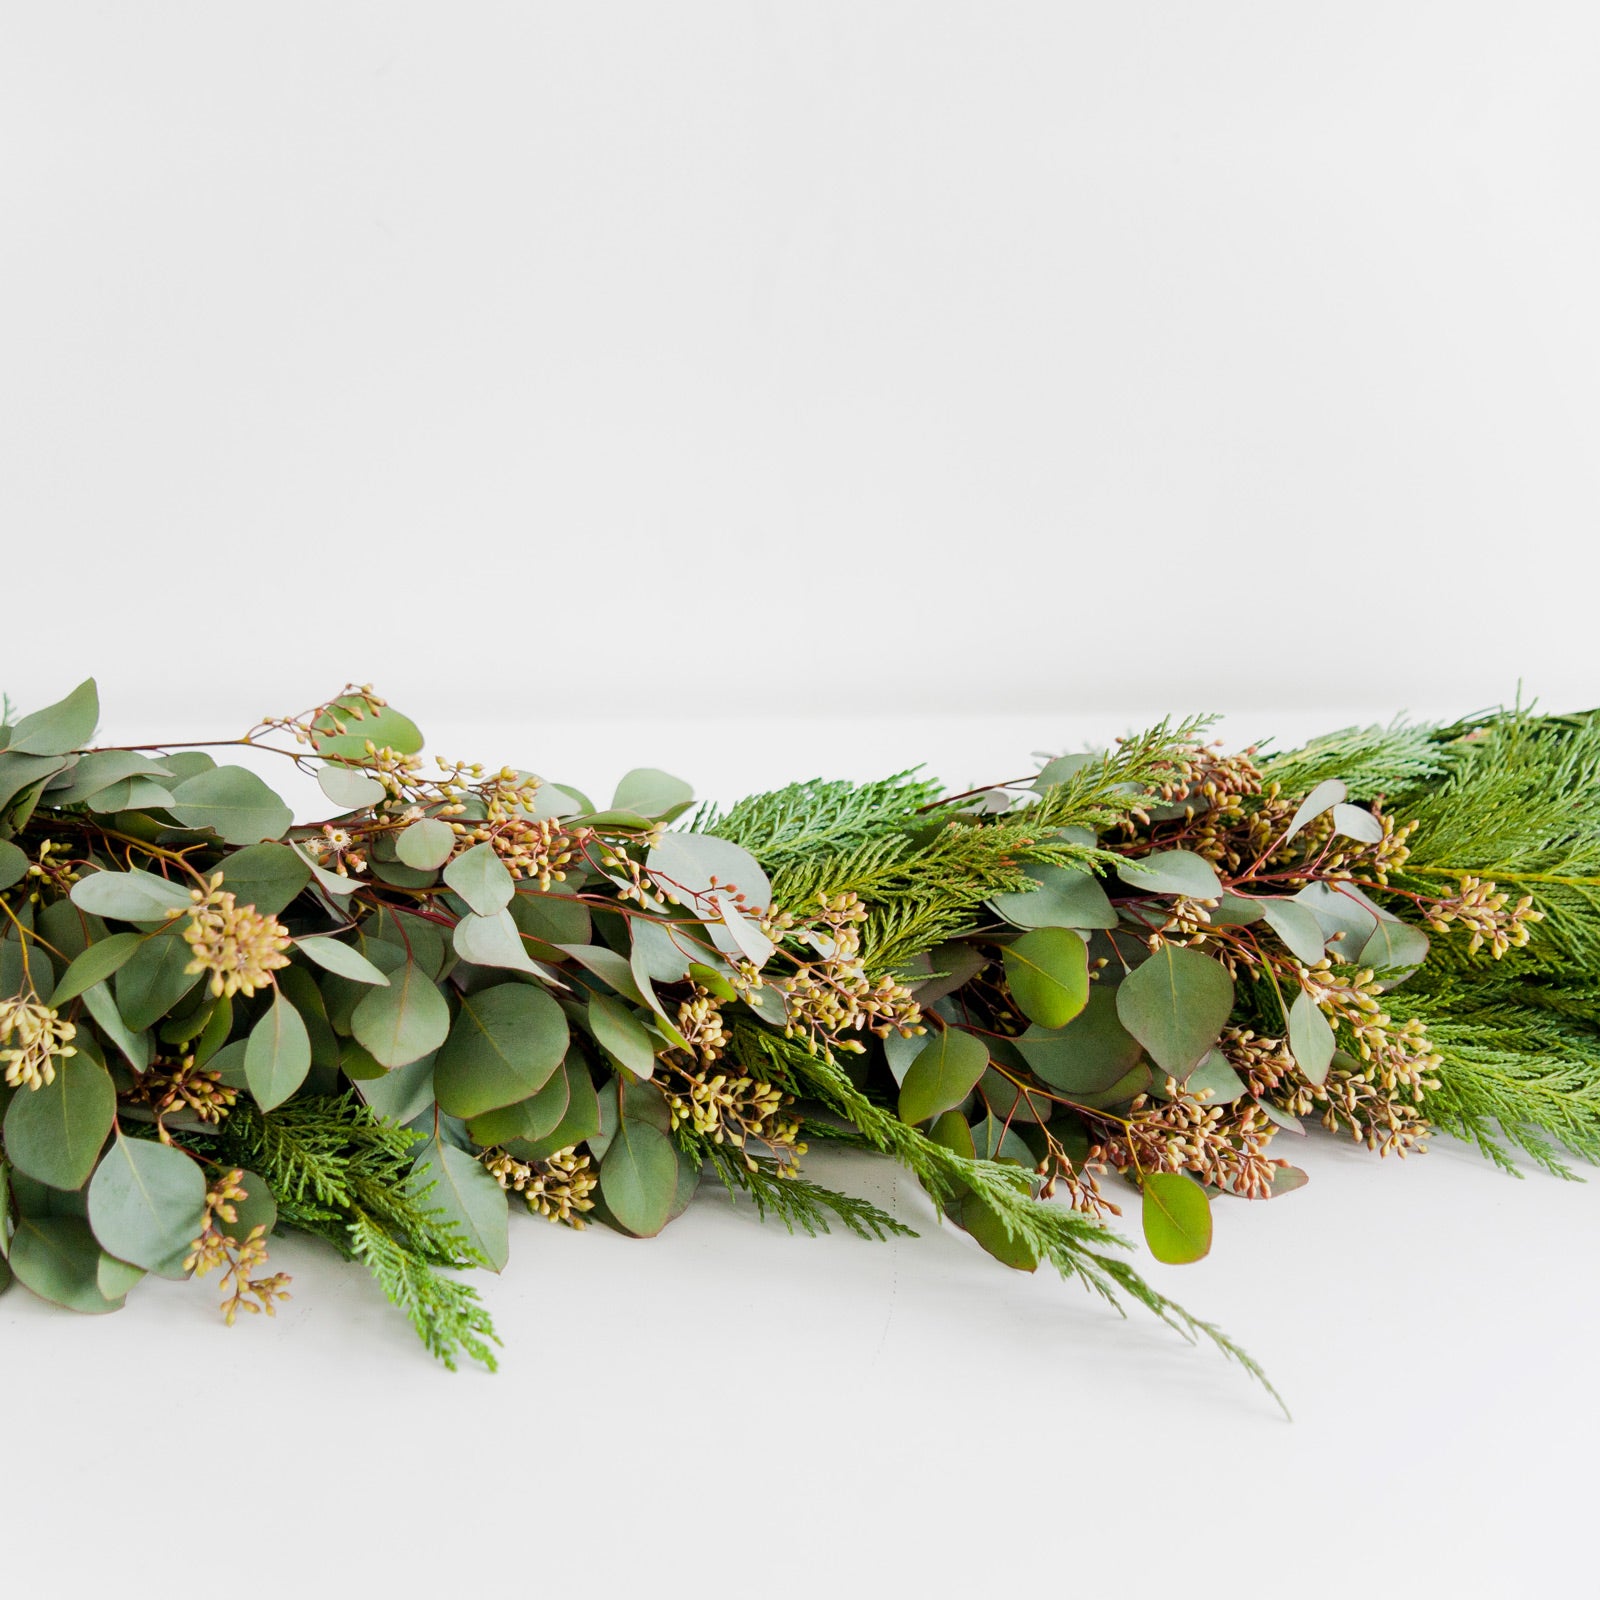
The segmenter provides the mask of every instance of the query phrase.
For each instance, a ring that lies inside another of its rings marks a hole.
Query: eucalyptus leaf
[[[116,1116],[116,1092],[109,1072],[81,1050],[74,1057],[56,1059],[54,1080],[36,1089],[22,1089],[13,1095],[4,1117],[5,1156],[18,1171],[58,1190],[77,1190],[88,1180]]]
[[[197,1161],[176,1148],[147,1140],[134,1140],[118,1134],[96,1170],[88,1191],[89,1221],[99,1245],[110,1254],[162,1277],[185,1277],[183,1262],[202,1227],[207,1182]]]
[[[1322,925],[1312,911],[1293,899],[1272,898],[1260,901],[1262,915],[1292,954],[1307,965],[1314,965],[1324,957],[1325,934]]]
[[[263,1111],[269,1111],[286,1101],[304,1082],[311,1066],[312,1056],[310,1040],[305,1022],[296,1008],[280,991],[275,990],[272,1004],[251,1029],[244,1059],[245,1076],[251,1093]]]
[[[655,1055],[653,1042],[641,1022],[626,1006],[611,997],[596,994],[589,999],[586,1015],[590,1031],[599,1045],[616,1064],[640,1079],[650,1079],[654,1069]]]
[[[1082,1010],[1087,1001],[1089,985],[1087,947],[1075,931],[1052,927],[1032,930],[1004,947],[1003,958],[1008,986],[1021,1011],[1031,1022],[1050,1028],[1063,1027]]]
[[[71,963],[56,986],[50,1004],[58,1010],[89,988],[110,978],[139,948],[147,936],[132,931],[107,936],[88,945]]]
[[[296,948],[320,967],[358,983],[375,986],[389,986],[389,977],[351,945],[330,936],[304,936],[296,941]]]
[[[98,871],[82,877],[70,888],[70,899],[83,911],[100,917],[133,922],[160,922],[169,910],[188,911],[194,904],[189,889],[138,868],[125,871]]]
[[[1048,1087],[1070,1098],[1112,1089],[1131,1069],[1140,1057],[1141,1045],[1123,1025],[1118,1014],[1116,991],[1101,984],[1092,984],[1083,1012],[1060,1029],[1046,1029],[1033,1025],[1014,1043],[1032,1072]]]
[[[7,889],[20,881],[26,874],[30,865],[30,860],[26,853],[9,840],[0,840],[0,889]]]
[[[429,871],[442,867],[449,859],[455,847],[457,836],[449,824],[438,818],[424,818],[411,824],[400,832],[395,842],[395,850],[401,862],[415,869]],[[491,846],[478,846],[489,850],[493,854]]]
[[[287,804],[255,773],[240,766],[219,766],[184,780],[171,791],[170,813],[185,827],[211,830],[228,843],[243,845],[279,838],[292,825],[293,815]]]
[[[1145,1237],[1152,1254],[1157,1260],[1169,1264],[1185,1264],[1201,1259],[1209,1252],[1212,1236],[1212,1218],[1209,1202],[1203,1188],[1185,1173],[1155,1172],[1143,1178],[1142,1224]]]
[[[454,1224],[471,1248],[497,1273],[506,1266],[509,1256],[507,1195],[498,1182],[475,1157],[436,1136],[423,1145],[412,1180],[425,1208],[440,1211],[446,1224]]]
[[[357,768],[336,763],[326,763],[317,770],[317,782],[329,800],[344,813],[367,809],[380,803],[388,792],[382,782]]]
[[[1023,870],[1040,884],[1039,890],[998,895],[991,902],[998,914],[1017,927],[1058,927],[1078,929],[1109,928],[1117,926],[1117,914],[1099,881],[1092,872],[1045,864],[1028,864]]]
[[[1421,928],[1397,918],[1381,917],[1354,959],[1357,964],[1373,969],[1375,973],[1391,976],[1408,973],[1421,965],[1426,958],[1430,947],[1428,936]]]
[[[356,1040],[384,1067],[402,1066],[441,1047],[451,1027],[449,1006],[435,983],[416,962],[408,959],[391,974],[388,987],[371,987],[350,1014],[350,1026]]]
[[[970,1033],[951,1026],[929,1036],[908,1068],[900,1090],[898,1105],[901,1120],[914,1125],[960,1105],[968,1097],[989,1063],[989,1052],[981,1039]]]
[[[443,873],[445,883],[480,916],[491,917],[509,905],[515,892],[515,884],[504,864],[489,843],[480,843],[451,860]]]
[[[561,1063],[569,1044],[569,1028],[558,1004],[538,988],[524,983],[507,983],[462,996],[459,1012],[435,1063],[435,1093],[442,1110],[465,1119],[526,1099],[540,1090]]]
[[[278,842],[260,842],[235,851],[217,865],[223,876],[223,888],[235,895],[237,904],[254,906],[262,915],[277,916],[297,898],[311,880],[311,865],[293,848]]]
[[[658,1233],[670,1218],[679,1183],[679,1166],[675,1147],[670,1137],[655,1126],[627,1116],[623,1117],[599,1167],[600,1192],[608,1208],[627,1231],[641,1238]]]
[[[22,1216],[10,1244],[8,1259],[17,1281],[44,1300],[79,1313],[104,1314],[121,1308],[122,1298],[108,1298],[100,1289],[99,1270],[104,1256],[87,1222],[76,1218]]]
[[[1332,819],[1335,831],[1361,843],[1370,844],[1380,843],[1385,835],[1382,825],[1370,811],[1355,805],[1342,803],[1332,806]]]
[[[1309,994],[1301,990],[1290,1006],[1288,1017],[1288,1044],[1299,1070],[1311,1083],[1320,1085],[1326,1078],[1336,1047],[1335,1035],[1326,1017]]]
[[[323,756],[359,764],[367,758],[367,743],[371,743],[378,749],[389,748],[400,754],[415,754],[423,749],[424,739],[416,724],[392,707],[385,706],[374,712],[367,711],[358,700],[346,699],[331,704],[312,724],[314,748]]]
[[[20,719],[12,730],[7,748],[12,752],[38,756],[59,756],[81,749],[92,737],[99,718],[99,705],[97,687],[94,678],[88,678],[62,700]]]
[[[118,1010],[130,1031],[140,1034],[154,1025],[201,981],[201,973],[188,971],[194,956],[187,943],[174,932],[156,934],[142,941],[139,947],[116,972],[113,987]]]
[[[1220,963],[1194,949],[1164,942],[1123,980],[1116,990],[1118,1015],[1123,1025],[1141,1043],[1161,1069],[1181,1081],[1216,1042],[1232,1010],[1234,987],[1232,978]]]
[[[1126,884],[1154,893],[1209,899],[1220,897],[1224,890],[1212,864],[1200,855],[1184,850],[1156,851],[1138,860],[1119,863],[1118,875]]]
[[[628,772],[618,783],[611,804],[611,809],[634,812],[648,818],[660,817],[663,813],[693,802],[694,789],[682,780],[655,769],[637,768]]]

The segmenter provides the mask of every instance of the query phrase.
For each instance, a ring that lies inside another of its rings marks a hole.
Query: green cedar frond
[[[1260,763],[1265,778],[1279,783],[1286,794],[1303,795],[1327,779],[1343,780],[1352,799],[1370,800],[1436,777],[1448,770],[1448,758],[1440,752],[1436,724],[1410,723],[1398,719],[1387,726],[1350,727],[1321,737],[1295,749],[1269,756]]]
[[[831,1220],[837,1220],[858,1237],[881,1240],[894,1236],[916,1237],[915,1231],[867,1200],[825,1188],[801,1177],[781,1177],[776,1162],[756,1156],[754,1170],[745,1164],[742,1154],[707,1140],[695,1140],[695,1153],[703,1157],[732,1195],[748,1194],[763,1221],[770,1212],[783,1222],[791,1234],[798,1228],[809,1236],[830,1232]]]

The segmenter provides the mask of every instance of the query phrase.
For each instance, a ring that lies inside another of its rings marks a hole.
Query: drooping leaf
[[[110,978],[137,950],[146,936],[131,931],[112,935],[89,944],[70,964],[56,987],[50,1003],[58,1010],[89,988]]]
[[[247,846],[263,840],[276,840],[291,826],[294,817],[288,805],[256,774],[245,767],[219,766],[184,780],[173,789],[170,807],[173,816],[185,827],[212,830],[227,843]]]
[[[262,1110],[268,1111],[283,1103],[302,1085],[310,1069],[312,1057],[311,1045],[305,1021],[281,990],[275,990],[272,1004],[256,1023],[250,1033],[244,1059],[245,1076],[251,1092]]]
[[[470,1245],[496,1273],[505,1268],[509,1255],[507,1194],[477,1158],[436,1136],[424,1144],[412,1179],[418,1191],[427,1191],[421,1202],[426,1208],[441,1211],[446,1222],[455,1224]]]
[[[530,957],[510,909],[503,909],[488,917],[468,912],[457,923],[452,934],[453,947],[461,960],[478,965],[529,972],[555,982],[552,972]]]
[[[61,756],[82,748],[92,737],[99,718],[99,703],[95,679],[89,678],[62,700],[20,719],[12,730],[7,748],[15,753],[39,756]]]
[[[522,1101],[484,1113],[467,1122],[468,1134],[474,1143],[484,1146],[505,1145],[514,1141],[532,1141],[542,1139],[561,1125],[566,1117],[571,1097],[571,1079],[574,1071],[587,1072],[579,1062],[575,1067],[571,1055],[536,1094]]]
[[[1138,860],[1118,865],[1118,876],[1132,886],[1154,893],[1185,896],[1200,899],[1217,898],[1224,892],[1213,865],[1203,857],[1185,850],[1156,851]]]
[[[388,986],[389,977],[351,945],[330,936],[304,936],[296,941],[296,948],[322,968],[358,983],[376,986]]]
[[[1294,838],[1310,822],[1347,798],[1346,784],[1337,779],[1328,779],[1316,785],[1298,807],[1291,821],[1290,828],[1284,836],[1285,843]]]
[[[1017,1271],[1034,1272],[1040,1263],[1040,1256],[1033,1246],[1012,1232],[991,1201],[976,1192],[970,1192],[961,1200],[959,1216],[962,1227],[995,1259]]]
[[[1207,1092],[1209,1096],[1207,1103],[1213,1105],[1231,1104],[1245,1094],[1247,1085],[1220,1050],[1213,1049],[1188,1075],[1184,1082],[1185,1090],[1197,1096]]]
[[[184,1277],[183,1261],[201,1230],[207,1186],[199,1163],[178,1149],[148,1140],[133,1140],[119,1134],[98,1165],[88,1191],[89,1221],[97,1241],[109,1254],[164,1277]]]
[[[1078,934],[1068,929],[1051,927],[1032,930],[1004,947],[1003,956],[1008,986],[1019,1008],[1030,1021],[1049,1028],[1064,1027],[1085,1007],[1089,988],[1087,947]]]
[[[491,917],[509,905],[515,892],[515,884],[501,859],[489,843],[480,843],[451,860],[444,870],[444,882],[480,916]]]
[[[1233,980],[1221,964],[1196,950],[1164,942],[1117,987],[1117,1011],[1122,1024],[1141,1043],[1161,1069],[1181,1081],[1216,1042],[1232,1010],[1234,991]]]
[[[1034,891],[998,895],[991,902],[997,912],[1013,925],[1026,928],[1055,927],[1079,929],[1110,928],[1117,926],[1117,914],[1100,882],[1091,872],[1044,864],[1028,864],[1023,870],[1042,886]]]
[[[442,1110],[465,1119],[526,1099],[540,1090],[560,1064],[570,1042],[567,1021],[556,1002],[536,987],[522,983],[505,983],[462,996],[460,1010],[435,1062],[435,1093]]]
[[[81,999],[100,1030],[121,1052],[136,1072],[144,1072],[150,1065],[154,1046],[149,1034],[130,1030],[120,1015],[109,982],[102,981],[84,989]]]
[[[1381,917],[1354,959],[1357,964],[1372,968],[1375,973],[1391,976],[1411,971],[1420,966],[1426,958],[1430,947],[1428,936],[1421,928],[1397,918]]]
[[[616,999],[596,993],[589,1000],[586,1013],[590,1030],[598,1044],[619,1066],[641,1079],[649,1079],[654,1071],[655,1048],[650,1036],[634,1013]]]
[[[1384,836],[1382,825],[1372,813],[1362,807],[1342,803],[1332,806],[1332,819],[1335,831],[1361,843],[1374,844],[1381,842]]]
[[[356,1040],[383,1066],[392,1068],[404,1065],[440,1048],[451,1028],[450,1009],[440,989],[416,961],[408,959],[391,974],[388,987],[371,987],[350,1014],[350,1026]]]
[[[55,1081],[32,1090],[22,1089],[13,1095],[4,1117],[4,1139],[6,1156],[17,1170],[55,1189],[78,1190],[88,1179],[115,1118],[116,1092],[107,1070],[80,1050],[76,1056],[55,1060]]]
[[[1288,1017],[1288,1044],[1300,1071],[1312,1084],[1321,1084],[1326,1078],[1336,1047],[1335,1034],[1326,1017],[1311,996],[1302,990],[1290,1005]]]
[[[679,1165],[673,1140],[658,1128],[634,1117],[623,1117],[598,1169],[600,1193],[607,1207],[628,1232],[644,1238],[660,1232],[670,1218],[679,1183]]]
[[[900,1092],[898,1106],[901,1119],[914,1125],[960,1105],[978,1082],[989,1062],[989,1050],[978,1036],[950,1025],[928,1037],[908,1068]]]
[[[1141,1213],[1144,1235],[1153,1256],[1159,1261],[1169,1264],[1186,1264],[1203,1258],[1211,1248],[1212,1220],[1209,1202],[1203,1187],[1185,1173],[1156,1172],[1144,1176]]]
[[[187,911],[193,904],[189,889],[139,869],[118,872],[102,871],[88,874],[71,886],[70,899],[83,911],[96,916],[132,922],[161,922],[169,910]]]
[[[11,1241],[8,1261],[19,1282],[38,1296],[63,1308],[87,1314],[104,1314],[121,1308],[122,1297],[108,1298],[99,1287],[99,1268],[104,1256],[87,1222],[75,1217],[22,1216]]]

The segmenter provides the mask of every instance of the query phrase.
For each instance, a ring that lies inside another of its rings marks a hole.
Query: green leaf
[[[311,881],[311,866],[297,851],[281,843],[268,841],[248,846],[225,857],[216,868],[222,872],[224,889],[233,893],[238,904],[252,906],[263,915],[276,916],[287,908]]]
[[[1250,925],[1261,920],[1264,914],[1264,906],[1261,901],[1226,890],[1217,905],[1210,912],[1210,919],[1213,924],[1224,926],[1241,926]]]
[[[437,818],[424,818],[406,827],[398,836],[395,843],[396,852],[401,862],[415,869],[429,871],[442,867],[449,859],[456,843],[456,835],[448,823]]]
[[[1357,965],[1372,968],[1376,974],[1391,974],[1413,971],[1426,959],[1430,946],[1427,934],[1414,925],[1396,918],[1381,917],[1354,959]]]
[[[76,1190],[88,1180],[115,1118],[116,1094],[110,1074],[81,1050],[77,1055],[55,1061],[55,1081],[33,1090],[21,1089],[14,1094],[4,1117],[4,1140],[7,1159],[21,1172],[55,1189]]]
[[[1206,899],[1219,897],[1223,892],[1221,883],[1212,864],[1203,857],[1185,850],[1156,851],[1138,860],[1120,864],[1117,869],[1119,877],[1131,886],[1155,893]]]
[[[670,1137],[654,1126],[626,1116],[620,1123],[600,1165],[600,1193],[610,1211],[626,1230],[643,1238],[659,1233],[670,1218],[679,1183],[679,1167],[676,1149]]]
[[[118,1135],[97,1168],[88,1190],[89,1223],[100,1246],[113,1256],[164,1277],[185,1277],[183,1262],[202,1228],[206,1185],[199,1163],[178,1149],[148,1140],[134,1140]]]
[[[293,823],[293,813],[287,804],[256,774],[240,766],[220,766],[186,779],[172,790],[171,813],[182,826],[198,829],[210,829],[226,842],[242,846],[281,837]]]
[[[1347,793],[1345,784],[1337,779],[1328,779],[1316,785],[1297,808],[1283,842],[1287,843],[1315,818],[1346,799]]]
[[[990,1201],[975,1192],[968,1192],[961,1201],[959,1215],[961,1226],[992,1256],[1003,1264],[1020,1271],[1033,1272],[1040,1264],[1040,1256],[1035,1248],[1009,1231],[1006,1223]]]
[[[641,1079],[649,1079],[653,1074],[655,1055],[652,1039],[634,1013],[620,1002],[608,996],[595,994],[588,1000],[587,1017],[590,1030],[598,1044],[619,1066]]]
[[[247,1240],[253,1228],[259,1225],[263,1230],[263,1237],[270,1236],[276,1227],[278,1214],[276,1200],[265,1178],[247,1169],[242,1169],[238,1186],[245,1191],[244,1198],[234,1202],[235,1221],[221,1223],[227,1235],[241,1242]]]
[[[113,986],[118,1010],[128,1028],[135,1033],[144,1032],[164,1016],[201,981],[201,974],[187,972],[193,956],[188,944],[175,933],[155,935],[145,940],[116,973]]]
[[[366,746],[369,740],[377,749],[388,748],[400,754],[415,754],[423,748],[423,736],[412,721],[391,707],[382,707],[375,713],[365,712],[359,703],[350,699],[333,702],[313,723],[313,744],[319,754],[360,764],[367,756]],[[337,732],[338,721],[345,725],[344,733]]]
[[[1145,1238],[1153,1256],[1159,1261],[1169,1264],[1186,1264],[1203,1258],[1210,1249],[1212,1234],[1212,1216],[1205,1190],[1185,1173],[1150,1173],[1143,1179],[1142,1221]]]
[[[6,751],[0,753],[0,811],[10,808],[18,796],[66,767],[67,763],[63,758],[31,756]]]
[[[319,768],[317,772],[317,781],[326,797],[344,813],[370,808],[383,800],[388,792],[382,782],[359,769],[331,762]]]
[[[710,895],[714,890],[736,890],[750,906],[764,908],[771,904],[772,892],[768,877],[754,857],[736,843],[707,835],[688,833],[668,833],[647,853],[646,869],[662,893],[693,905],[695,896]]]
[[[96,1284],[100,1293],[106,1300],[119,1303],[125,1299],[126,1294],[146,1276],[145,1269],[118,1260],[95,1247],[99,1255],[96,1270]]]
[[[452,945],[462,960],[476,965],[528,972],[550,979],[554,976],[529,955],[511,910],[506,908],[487,917],[470,912],[460,918],[452,932]]]
[[[1003,948],[1003,957],[1009,989],[1019,1008],[1030,1021],[1051,1029],[1065,1026],[1082,1010],[1087,1001],[1089,982],[1086,944],[1076,933],[1065,928],[1040,928],[1023,935]]]
[[[1053,927],[1080,929],[1111,928],[1117,926],[1117,914],[1098,879],[1091,872],[1044,864],[1028,864],[1023,871],[1042,886],[1037,890],[998,895],[991,902],[998,914],[1016,926],[1028,928]]]
[[[81,878],[70,890],[70,898],[80,909],[92,915],[132,922],[161,922],[169,909],[187,911],[194,905],[189,890],[143,870],[134,869],[120,872],[98,871]]]
[[[900,1092],[898,1106],[901,1120],[914,1125],[960,1105],[972,1091],[989,1063],[989,1051],[981,1039],[952,1025],[929,1037],[908,1068]]]
[[[1302,990],[1290,1006],[1288,1017],[1288,1044],[1298,1069],[1311,1083],[1319,1085],[1325,1081],[1336,1047],[1335,1034],[1326,1017],[1309,994]]]
[[[408,959],[391,975],[388,987],[374,987],[361,999],[349,1017],[354,1038],[381,1064],[388,1068],[404,1065],[440,1048],[450,1030],[449,1005],[431,977],[414,961]]]
[[[587,1067],[574,1052],[564,1064],[563,1074],[567,1081],[568,1098],[566,1110],[557,1126],[544,1136],[519,1142],[512,1152],[518,1159],[527,1161],[542,1160],[554,1153],[582,1143],[598,1135],[601,1128],[600,1101]]]
[[[1102,984],[1092,984],[1084,1010],[1061,1029],[1042,1029],[1033,1025],[1014,1043],[1033,1073],[1048,1087],[1069,1097],[1102,1092],[1114,1087],[1138,1061],[1142,1047],[1119,1019],[1115,990]]]
[[[1232,978],[1218,962],[1188,947],[1164,943],[1122,981],[1116,992],[1119,1019],[1164,1071],[1181,1081],[1216,1042],[1232,1010],[1234,987]]]
[[[84,990],[81,998],[100,1030],[110,1042],[116,1045],[136,1072],[142,1073],[149,1067],[154,1049],[149,1034],[132,1032],[122,1019],[108,982],[102,981]]]
[[[78,750],[88,743],[99,720],[99,702],[95,680],[91,678],[84,681],[64,699],[19,720],[12,731],[8,749],[14,752],[39,756],[59,756]]]
[[[663,813],[692,803],[694,796],[693,788],[682,780],[655,769],[637,768],[628,772],[618,783],[611,804],[613,810],[631,811],[649,818],[660,817]]]
[[[411,1121],[434,1104],[433,1083],[434,1055],[429,1053],[416,1061],[355,1083],[356,1091],[376,1115],[402,1125]]]
[[[480,916],[491,917],[508,906],[515,892],[515,884],[504,864],[489,843],[482,843],[454,858],[443,871],[444,882]]]
[[[1307,907],[1291,899],[1266,899],[1259,902],[1262,915],[1292,954],[1308,966],[1323,960],[1325,936],[1321,923]]]
[[[1332,819],[1335,831],[1360,843],[1373,844],[1381,842],[1383,835],[1383,826],[1372,813],[1356,805],[1340,803],[1332,806]]]
[[[272,1004],[251,1029],[244,1059],[245,1076],[252,1094],[263,1111],[269,1111],[286,1101],[304,1082],[311,1066],[311,1045],[306,1025],[298,1010],[280,991],[275,990]]]
[[[421,1202],[425,1208],[442,1212],[444,1221],[455,1224],[469,1243],[497,1273],[506,1266],[509,1256],[507,1194],[477,1158],[435,1136],[424,1145],[412,1178],[417,1192],[427,1191]]]
[[[38,1296],[61,1307],[82,1313],[101,1314],[120,1309],[122,1298],[108,1299],[99,1288],[99,1269],[104,1257],[87,1223],[76,1217],[21,1217],[10,1245],[9,1261],[18,1281]]]
[[[1221,1052],[1214,1048],[1189,1074],[1184,1083],[1185,1090],[1197,1096],[1209,1090],[1208,1105],[1230,1105],[1245,1094],[1247,1085]]]
[[[146,936],[131,931],[112,935],[89,944],[69,966],[54,990],[50,1003],[57,1010],[89,988],[110,978],[139,948]]]
[[[31,861],[26,853],[9,840],[0,840],[0,889],[8,888],[20,881],[27,873]]]
[[[561,1063],[569,1044],[569,1028],[558,1004],[538,988],[522,983],[505,983],[462,996],[458,1015],[435,1063],[435,1093],[441,1109],[454,1116],[468,1118],[526,1099],[540,1090]]]
[[[94,800],[104,791],[133,777],[152,777],[170,781],[173,775],[169,767],[137,751],[105,750],[86,752],[63,776],[67,781],[59,787],[48,788],[44,802],[50,808],[61,808]]]
[[[515,1140],[532,1141],[542,1139],[560,1126],[567,1116],[571,1098],[572,1073],[588,1071],[570,1055],[540,1091],[525,1100],[487,1112],[470,1120],[467,1125],[468,1133],[473,1142],[482,1146],[504,1145]]]
[[[390,980],[388,976],[352,946],[334,937],[316,935],[302,937],[296,941],[296,948],[320,967],[358,983],[376,986],[388,986]]]

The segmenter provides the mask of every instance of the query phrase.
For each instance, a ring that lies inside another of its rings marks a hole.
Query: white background
[[[372,679],[452,753],[508,759],[601,790],[634,761],[674,767],[716,796],[819,772],[860,777],[922,759],[959,784],[1168,710],[1220,709],[1240,738],[1407,710],[1450,714],[1526,691],[1559,709],[1600,701],[1592,648],[1600,406],[1600,14],[1584,4],[1180,5],[41,5],[0,5],[0,529],[5,541],[4,687],[30,707],[96,671],[118,737],[224,732]],[[358,1279],[288,1242],[298,1293],[283,1327],[212,1328],[200,1290],[141,1289],[120,1319],[80,1323],[11,1293],[1,1304],[7,1576],[62,1594],[94,1572],[150,1594],[220,1578],[253,1595],[267,1573],[232,1559],[241,1540],[309,1595],[383,1548],[396,1592],[568,1581],[600,1594],[751,1583],[782,1594],[1103,1580],[1132,1590],[1502,1594],[1577,1575],[1597,1408],[1591,1368],[1596,1190],[1500,1178],[1454,1146],[1401,1166],[1314,1141],[1311,1187],[1278,1205],[1228,1209],[1211,1260],[1159,1280],[1262,1357],[1297,1412],[1292,1428],[1223,1365],[1048,1283],[1009,1278],[948,1232],[894,1246],[786,1240],[708,1199],[652,1246],[524,1224],[510,1272],[488,1290],[509,1349],[499,1380],[434,1373]],[[872,1165],[844,1176],[890,1197],[890,1175]]]

